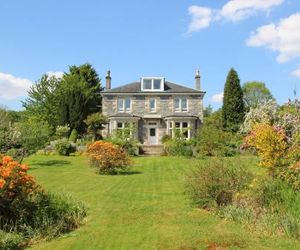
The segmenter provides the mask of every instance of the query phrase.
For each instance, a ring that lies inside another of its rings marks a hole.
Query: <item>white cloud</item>
[[[57,78],[62,78],[62,77],[64,73],[65,72],[54,71],[50,71],[46,73],[49,77],[52,77],[53,76]]]
[[[292,75],[296,77],[300,78],[300,67],[299,69],[292,71],[291,74]]]
[[[277,60],[280,64],[288,61],[294,58],[300,57],[300,13],[297,13],[281,20],[278,24],[271,24],[259,27],[250,37],[246,42],[247,46],[260,47],[266,47],[270,49],[279,53]]]
[[[256,14],[256,13],[260,11],[269,12],[272,7],[277,6],[283,3],[285,1],[283,0],[231,0],[224,5],[220,11],[220,14],[223,18],[228,19],[232,21],[237,21],[248,18],[249,17]]]
[[[212,96],[212,101],[218,103],[224,102],[223,101],[223,96],[224,96],[223,92],[216,94]]]
[[[191,16],[192,20],[190,24],[189,23],[188,31],[189,33],[192,32],[198,31],[205,28],[209,26],[211,21],[212,21],[212,10],[209,8],[193,5],[188,8],[189,15]]]
[[[199,31],[203,29],[208,27],[213,21],[220,21],[224,20],[237,21],[245,19],[260,12],[264,12],[269,13],[272,7],[282,4],[285,0],[230,0],[220,9],[213,9],[206,7],[201,6],[193,5],[188,8],[188,12],[191,17],[191,21],[188,27],[188,33]]]
[[[9,100],[14,100],[20,97],[24,97],[25,96],[27,91],[30,87],[32,85],[32,81],[28,79],[16,77],[12,75],[3,73],[0,72],[0,99]]]

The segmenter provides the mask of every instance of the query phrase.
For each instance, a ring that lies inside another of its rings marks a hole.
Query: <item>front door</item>
[[[157,129],[153,127],[149,128],[149,143],[152,144],[150,145],[157,144]]]

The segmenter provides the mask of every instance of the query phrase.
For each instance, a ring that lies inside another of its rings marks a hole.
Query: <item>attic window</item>
[[[141,80],[141,87],[142,91],[163,91],[164,89],[164,78],[162,77],[142,77]]]

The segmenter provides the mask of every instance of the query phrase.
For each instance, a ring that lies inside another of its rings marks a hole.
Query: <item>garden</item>
[[[101,83],[97,73],[89,63],[79,66],[70,66],[69,71],[60,79],[45,75],[29,90],[28,99],[23,103],[25,111],[16,112],[0,108],[0,249],[23,249],[27,247],[39,249],[134,249],[196,249],[201,248],[216,249],[220,248],[289,249],[300,247],[300,127],[300,103],[296,98],[282,105],[278,105],[263,82],[247,82],[242,87],[237,73],[233,68],[229,71],[224,89],[223,107],[215,112],[209,106],[203,111],[204,123],[191,140],[185,140],[184,131],[174,128],[173,137],[163,136],[164,155],[155,157],[142,157],[137,155],[139,144],[132,136],[134,128],[127,125],[107,138],[102,137],[101,131],[107,119],[99,110]]]

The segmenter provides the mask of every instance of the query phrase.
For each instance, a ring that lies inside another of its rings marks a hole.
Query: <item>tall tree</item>
[[[28,92],[28,97],[23,103],[23,108],[24,106],[28,115],[36,117],[40,120],[48,123],[53,132],[55,131],[55,127],[57,126],[59,121],[58,110],[58,88],[61,83],[61,80],[55,77],[50,77],[46,74],[41,77],[41,79],[31,86]]]
[[[70,72],[64,75],[63,78],[59,93],[59,107],[60,123],[63,125],[67,124],[72,129],[76,129],[80,133],[84,132],[86,128],[84,121],[89,114],[99,111],[101,106],[101,102],[100,91],[102,90],[100,80],[94,68],[89,64],[85,64],[80,66],[71,66],[69,70]]]
[[[224,94],[222,111],[222,115],[223,129],[234,132],[238,131],[240,125],[243,121],[245,112],[243,97],[243,93],[242,89],[240,85],[240,80],[236,71],[232,67],[228,74],[225,85],[224,90]]]
[[[259,105],[266,102],[266,101],[274,99],[269,89],[266,87],[264,82],[254,81],[250,82],[247,82],[242,86],[243,94],[244,101],[246,109],[248,110],[251,108],[255,108]]]

